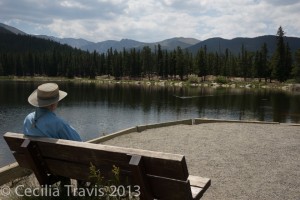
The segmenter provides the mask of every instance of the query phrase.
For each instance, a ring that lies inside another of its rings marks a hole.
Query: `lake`
[[[91,84],[76,82],[59,82],[60,89],[68,92],[68,96],[60,103],[56,113],[70,123],[81,135],[85,141],[107,134],[138,125],[157,123],[184,119],[199,118],[208,118],[242,120],[255,120],[272,122],[293,123],[300,123],[300,95],[286,92],[263,89],[244,89],[222,88],[217,89],[201,87],[184,88],[176,87],[143,86],[133,85],[109,84]],[[0,81],[0,167],[14,161],[14,160],[2,136],[6,132],[22,132],[22,126],[25,116],[29,113],[35,110],[27,101],[28,97],[37,87],[42,82],[8,81]]]

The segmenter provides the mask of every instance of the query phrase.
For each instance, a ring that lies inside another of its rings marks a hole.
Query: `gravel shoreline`
[[[182,154],[186,156],[187,163],[190,174],[211,178],[212,184],[203,197],[204,200],[235,199],[273,199],[300,199],[300,126],[292,126],[284,124],[265,124],[231,123],[209,123],[197,125],[179,125],[161,128],[151,129],[140,132],[123,135],[102,143],[102,144],[143,149],[148,150]]]

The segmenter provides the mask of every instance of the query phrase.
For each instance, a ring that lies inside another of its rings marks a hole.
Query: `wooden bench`
[[[103,145],[49,138],[27,137],[22,134],[7,132],[4,137],[12,152],[15,158],[21,167],[31,169],[41,185],[52,184],[50,176],[61,176],[79,180],[88,181],[90,174],[89,168],[91,163],[104,174],[110,172],[113,165],[120,167],[120,175],[125,176],[134,183],[140,186],[140,190],[141,194],[140,199],[144,199],[185,200],[200,199],[211,183],[210,179],[189,175],[184,155],[164,153],[137,149]]]

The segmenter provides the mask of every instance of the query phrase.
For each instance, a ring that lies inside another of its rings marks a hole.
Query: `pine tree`
[[[206,58],[204,49],[201,47],[198,51],[198,52],[196,56],[196,63],[197,69],[196,69],[198,73],[198,77],[201,77],[201,80],[204,81],[205,81],[205,76],[207,75]]]
[[[257,51],[256,50],[254,62],[252,68],[252,78],[258,77],[259,78],[259,82],[261,82],[261,78],[262,74],[261,70],[262,56],[261,52]]]
[[[264,43],[261,48],[260,52],[261,56],[261,63],[260,63],[261,65],[259,69],[259,78],[265,78],[265,82],[267,82],[267,79],[270,78],[271,73],[269,65],[269,61],[268,52],[267,44],[265,43]]]
[[[90,79],[95,79],[96,77],[97,60],[97,54],[95,50],[92,55],[93,55],[92,58],[92,63],[90,67],[90,71],[89,75]]]
[[[285,81],[287,79],[286,75],[287,71],[286,60],[286,46],[284,42],[284,36],[285,32],[283,30],[281,26],[278,28],[277,35],[277,45],[276,50],[273,55],[272,62],[272,77],[276,79],[281,82]]]
[[[285,56],[285,62],[284,79],[286,80],[290,77],[292,69],[292,55],[291,50],[288,43],[286,43]]]
[[[249,68],[248,63],[248,51],[245,49],[244,44],[242,44],[241,51],[240,66],[240,70],[241,68],[242,75],[245,81],[248,76],[249,72],[248,66]]]
[[[269,75],[268,56],[268,51],[266,43],[264,43],[261,47],[261,49],[260,50],[256,52],[255,56],[253,72],[252,73],[254,72],[253,77],[255,77],[259,78],[259,82],[261,82],[261,79],[264,78],[266,82]]]
[[[158,46],[156,59],[157,71],[159,76],[163,78],[166,78],[164,77],[165,73],[164,74],[165,69],[163,65],[163,53],[161,47],[161,46],[159,43]]]
[[[298,49],[295,54],[295,62],[293,66],[292,73],[292,75],[296,82],[300,83],[300,49]]]
[[[184,57],[183,52],[181,48],[181,47],[178,46],[176,52],[176,72],[179,76],[181,81],[182,79],[183,81],[184,74],[185,76],[185,70],[186,72],[185,68]]]
[[[144,70],[142,70],[148,78],[150,80],[153,73],[152,67],[153,65],[151,57],[152,57],[151,54],[151,48],[148,46],[144,46],[142,52],[141,56],[142,62],[142,69]]]

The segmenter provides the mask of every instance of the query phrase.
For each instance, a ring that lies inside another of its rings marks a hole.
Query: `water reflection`
[[[101,85],[66,82],[59,82],[60,88],[68,92],[68,96],[60,103],[57,114],[68,121],[80,132],[83,139],[88,140],[106,134],[137,125],[200,117],[224,119],[272,121],[300,123],[300,95],[268,90],[256,90],[222,88],[218,89],[206,88],[153,87],[132,85],[110,84]],[[0,81],[0,134],[10,131],[15,132],[21,132],[23,120],[26,115],[35,109],[27,103],[27,99],[30,94],[41,82],[26,82]],[[0,137],[0,166],[12,161],[12,157],[2,137]],[[196,97],[194,98],[177,98],[179,97]]]

